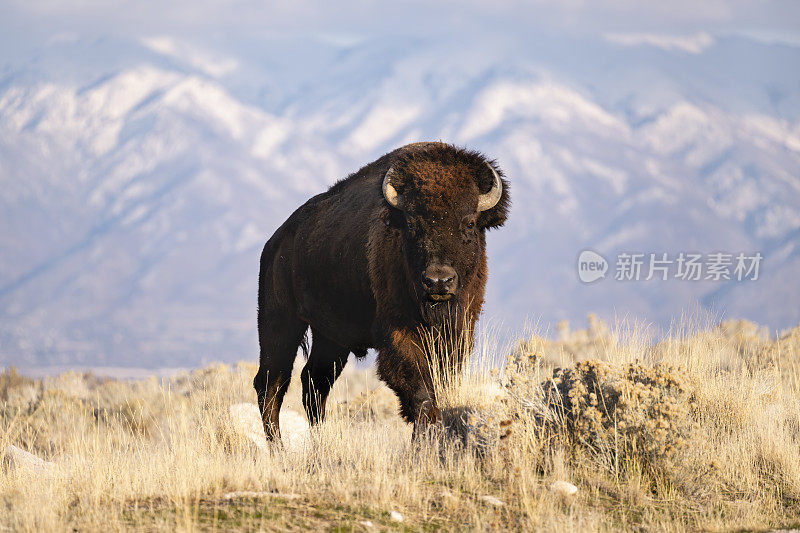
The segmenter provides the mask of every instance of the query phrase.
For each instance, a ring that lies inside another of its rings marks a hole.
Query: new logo
[[[605,277],[608,267],[608,263],[604,257],[594,251],[588,250],[583,250],[578,257],[578,275],[580,280],[585,283],[590,283]]]

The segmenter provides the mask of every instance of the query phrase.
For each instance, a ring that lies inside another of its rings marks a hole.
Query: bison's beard
[[[427,334],[439,338],[448,344],[460,345],[466,342],[471,343],[473,319],[467,311],[468,306],[456,298],[442,302],[421,302],[422,328]]]
[[[449,300],[440,302],[424,301],[421,304],[421,313],[424,326],[431,328],[453,327],[462,323],[464,318],[464,313],[463,306],[454,298]]]

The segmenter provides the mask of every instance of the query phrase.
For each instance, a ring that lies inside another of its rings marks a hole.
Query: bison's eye
[[[410,220],[408,220],[407,223],[407,227],[409,231],[413,231],[415,226],[414,227],[414,222]]]
[[[469,221],[466,227],[471,230],[472,229],[475,227],[475,222],[473,221]]]

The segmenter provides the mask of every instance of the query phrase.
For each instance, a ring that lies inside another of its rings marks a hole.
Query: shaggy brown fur
[[[447,323],[456,330],[473,326],[481,310],[487,276],[485,231],[503,225],[509,209],[509,186],[504,179],[501,200],[491,209],[477,213],[478,196],[490,190],[493,179],[488,163],[502,176],[498,167],[478,153],[439,143],[415,143],[398,149],[369,164],[298,208],[266,243],[260,261],[258,324],[260,347],[260,367],[254,382],[267,436],[271,439],[279,438],[278,414],[289,383],[296,352],[310,326],[313,342],[302,376],[304,406],[312,424],[323,419],[327,395],[346,363],[350,352],[362,358],[368,348],[378,349],[377,373],[399,397],[402,415],[416,426],[438,418],[427,359],[421,349],[420,328],[440,328]],[[422,275],[433,265],[456,273],[447,301],[433,301],[431,284],[426,285]],[[391,207],[382,194],[382,181],[390,167],[395,169],[391,183],[403,198],[403,210]]]

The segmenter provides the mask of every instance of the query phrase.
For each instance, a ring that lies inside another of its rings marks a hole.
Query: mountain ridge
[[[800,75],[780,71],[772,57],[799,62],[800,49],[719,38],[696,54],[588,41],[560,69],[552,66],[569,52],[552,52],[560,41],[514,55],[514,48],[431,41],[298,45],[299,56],[326,67],[310,73],[285,58],[267,62],[252,54],[210,51],[170,39],[81,41],[45,46],[31,62],[4,67],[0,82],[0,175],[3,230],[0,234],[0,363],[30,366],[81,364],[128,366],[190,366],[209,361],[256,357],[255,288],[259,249],[282,220],[312,195],[398,145],[422,139],[442,139],[480,149],[498,161],[511,179],[514,207],[507,227],[488,236],[490,271],[486,317],[519,329],[527,314],[548,324],[560,319],[581,320],[589,310],[607,319],[621,310],[664,327],[694,302],[783,329],[800,321],[790,302],[799,296],[797,234],[800,223],[800,124],[798,120]],[[582,249],[596,249],[610,260],[619,252],[765,252],[763,277],[755,283],[617,282],[611,277],[586,286],[577,279],[576,258]],[[748,80],[749,107],[715,88],[742,76],[715,65],[706,78],[696,73],[703,61],[714,63],[727,54],[741,53],[761,71],[759,90]],[[613,65],[620,78],[596,75],[601,65]],[[624,90],[619,86],[631,79],[640,81]],[[769,105],[770,94],[785,95]],[[659,73],[642,81],[641,72]]]

